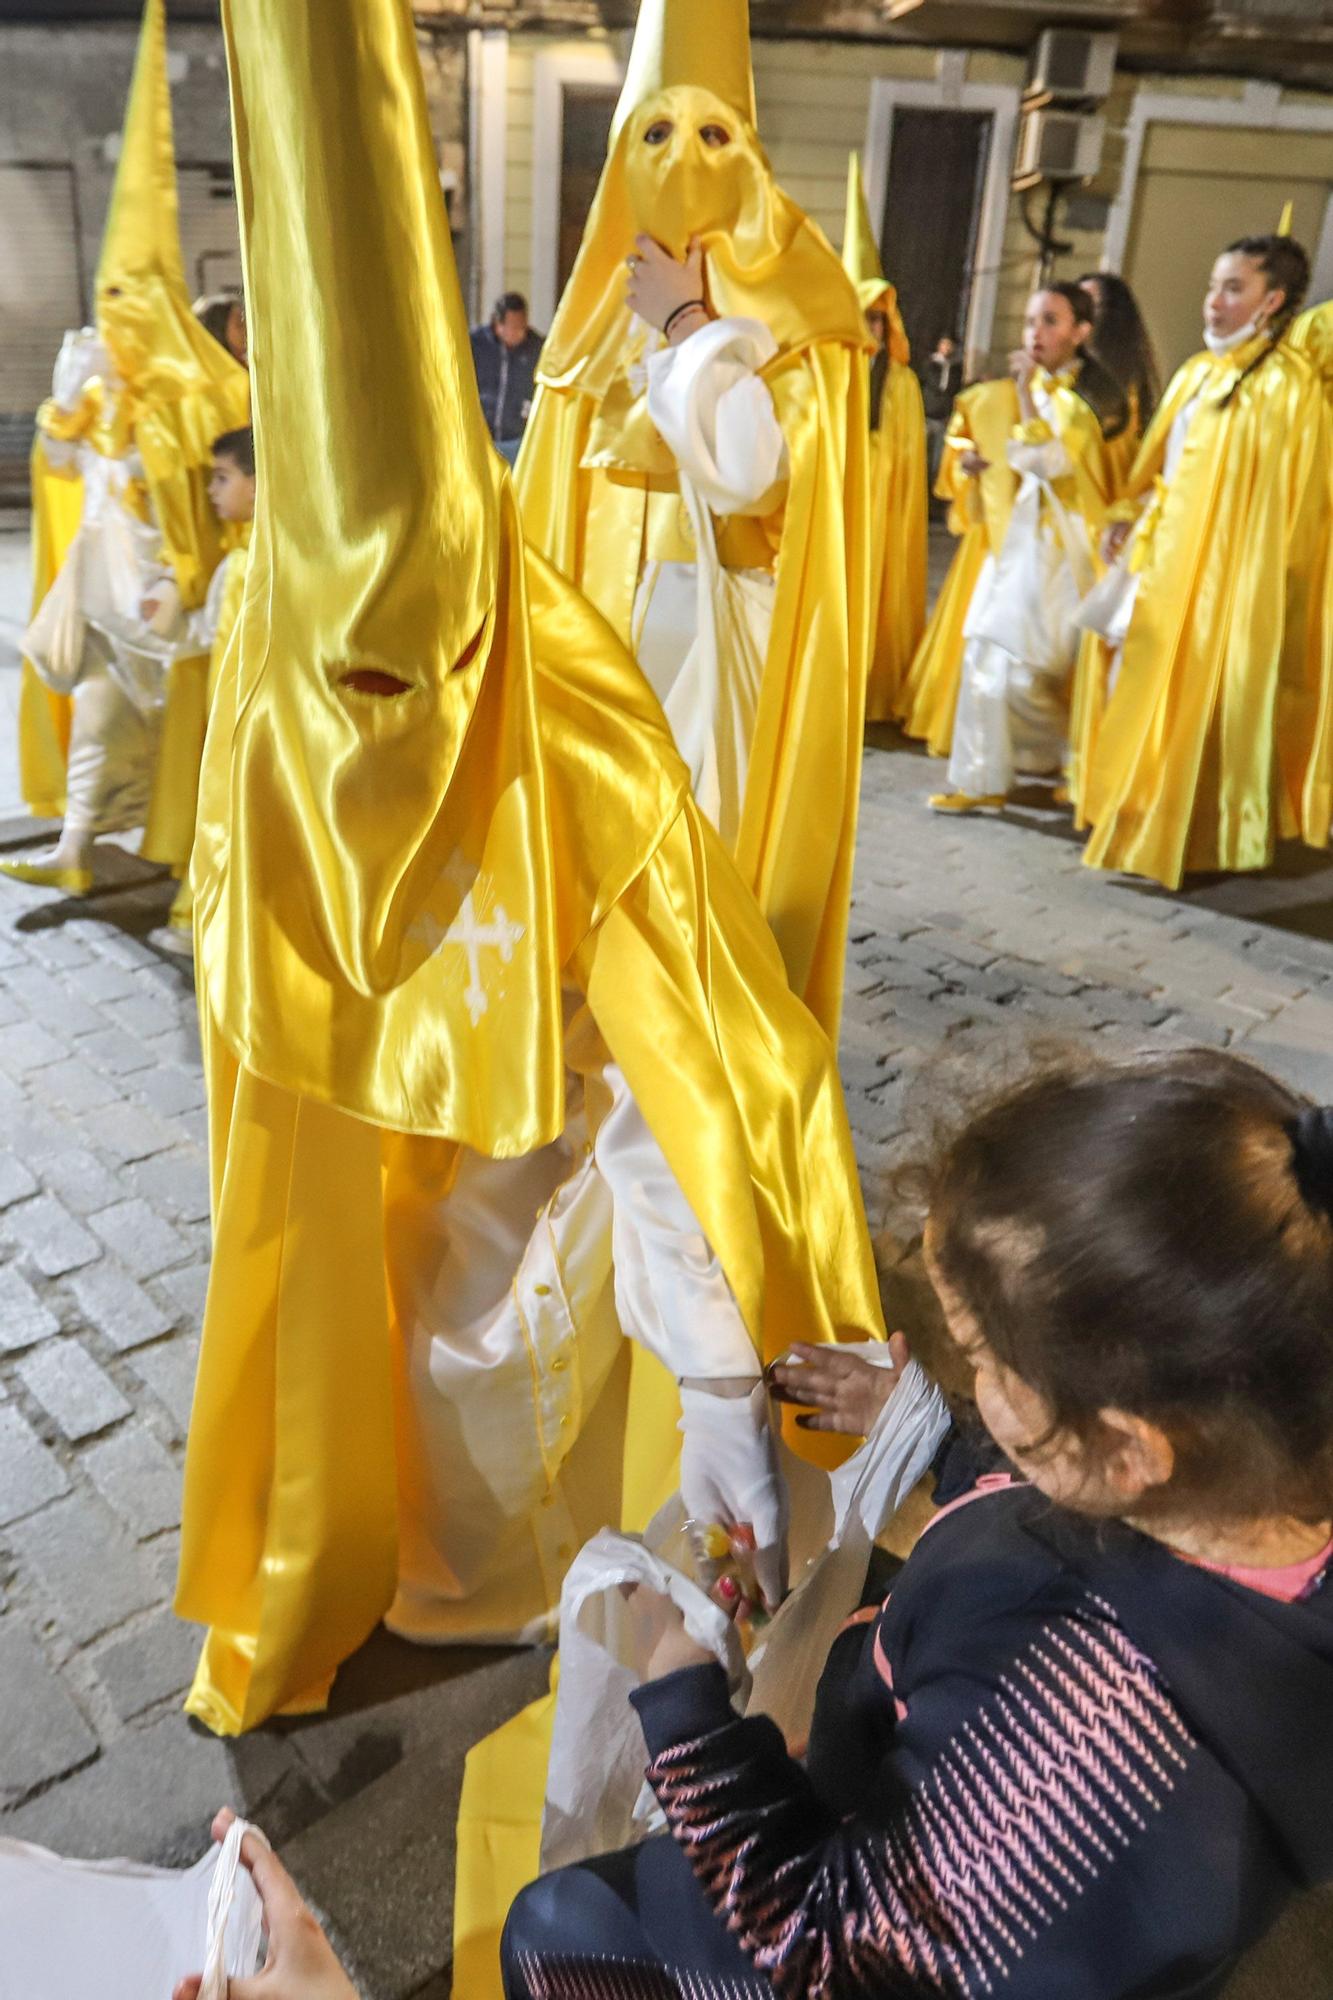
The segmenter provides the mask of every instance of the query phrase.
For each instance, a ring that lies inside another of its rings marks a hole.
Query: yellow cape
[[[871,445],[872,650],[865,711],[868,720],[886,720],[895,714],[926,623],[928,536],[926,439],[924,405],[920,385],[911,366],[888,359],[878,423]]]
[[[1293,321],[1287,338],[1292,348],[1306,356],[1321,379],[1327,399],[1333,404],[1333,300],[1328,300],[1309,308]]]
[[[54,692],[44,684],[29,660],[22,660],[19,705],[19,757],[21,794],[31,813],[38,818],[62,818],[65,810],[66,764],[72,715],[72,697]],[[39,434],[34,443],[31,461],[32,523],[32,613],[34,617],[61,568],[78,529],[83,503],[83,482],[75,469],[59,474],[48,466]]]
[[[484,437],[436,175],[407,0],[324,0],[317,27],[303,10],[224,0],[257,394],[258,508],[240,621],[209,719],[194,870],[201,1015],[209,1086],[215,1218],[214,1256],[187,1459],[178,1609],[211,1628],[188,1707],[223,1734],[324,1701],[333,1673],[388,1609],[396,1584],[398,1496],[421,1475],[397,1412],[404,1389],[393,1277],[414,1220],[446,1200],[460,1145],[500,1158],[527,1153],[563,1129],[566,1071],[618,1063],[720,1261],[758,1352],[883,1325],[832,1048],[791,991],[756,904],[689,797],[687,777],[646,683],[603,620],[521,536],[507,471]],[[585,1533],[633,1504],[622,1401],[603,1396],[548,1457],[551,1488],[574,1468]],[[633,1441],[633,1460],[667,1479],[675,1438],[669,1405]],[[558,1278],[576,1337],[588,1303],[575,1268]],[[304,216],[293,198],[297,163],[329,196]],[[587,1002],[566,1033],[565,993]],[[372,405],[363,395],[363,361],[381,387]],[[368,289],[378,300],[373,323],[355,308]]]
[[[896,713],[903,683],[921,639],[926,619],[928,513],[925,415],[921,387],[910,365],[910,349],[894,286],[885,279],[871,224],[857,154],[849,162],[842,260],[865,313],[883,313],[887,328],[884,374],[871,448],[871,654],[867,686],[866,719],[887,720]]]
[[[1186,871],[1266,867],[1280,838],[1298,835],[1313,847],[1327,845],[1333,797],[1333,611],[1329,602],[1330,421],[1321,383],[1305,359],[1282,343],[1250,369],[1262,346],[1252,341],[1228,357],[1197,356],[1178,370],[1149,429],[1134,468],[1131,490],[1141,498],[1155,487],[1175,415],[1201,392],[1188,446],[1169,488],[1158,495],[1135,548],[1142,581],[1114,695],[1105,710],[1083,791],[1094,831],[1084,857],[1090,865],[1141,874],[1175,888]]]

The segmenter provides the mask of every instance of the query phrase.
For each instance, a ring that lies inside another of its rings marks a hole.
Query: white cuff
[[[709,322],[675,347],[662,347],[648,359],[648,410],[654,424],[680,467],[712,512],[723,516],[772,512],[789,473],[786,443],[769,391],[758,372],[779,352],[772,334],[757,320],[725,318]]]

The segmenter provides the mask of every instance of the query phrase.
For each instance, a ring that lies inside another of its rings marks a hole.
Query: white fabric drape
[[[753,1377],[759,1367],[751,1340],[719,1263],[618,1068],[609,1063],[601,1074],[612,1103],[589,1144],[580,1093],[573,1085],[565,1133],[556,1144],[513,1162],[464,1153],[454,1186],[391,1257],[398,1317],[406,1339],[411,1412],[428,1495],[420,1512],[405,1508],[400,1519],[399,1593],[387,1623],[405,1636],[425,1641],[459,1637],[459,1605],[470,1602],[474,1640],[544,1637],[568,1562],[591,1527],[579,1517],[579,1467],[570,1458],[582,1417],[608,1388],[627,1334],[657,1356],[673,1375],[702,1379]],[[504,1623],[490,1623],[491,1607],[504,1606]],[[514,1604],[528,1606],[528,1615],[511,1623]]]
[[[719,563],[712,517],[768,515],[781,503],[788,474],[786,442],[767,387],[758,373],[778,352],[771,333],[758,321],[735,318],[715,320],[675,347],[662,347],[648,360],[648,405],[654,424],[677,460],[681,491],[698,553],[696,563],[648,563],[641,578],[633,617],[636,654],[667,713],[678,748],[690,769],[696,801],[730,847],[737,838],[773,609],[774,578],[766,569],[727,570]]]

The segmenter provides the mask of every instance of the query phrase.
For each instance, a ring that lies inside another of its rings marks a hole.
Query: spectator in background
[[[511,463],[515,460],[532,403],[535,371],[544,338],[529,326],[527,301],[518,292],[507,292],[496,301],[490,323],[471,330],[471,345],[484,417],[496,446]]]
[[[947,333],[941,335],[921,370],[922,389],[926,416],[929,479],[932,487],[938,475],[945,431],[955,399],[963,385],[963,363],[954,338]]]
[[[248,366],[248,340],[244,300],[228,292],[202,296],[195,301],[191,311],[210,334],[243,366]]]

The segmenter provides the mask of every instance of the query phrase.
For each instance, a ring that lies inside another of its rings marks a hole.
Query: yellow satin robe
[[[1115,691],[1102,720],[1083,793],[1094,830],[1084,857],[1089,865],[1139,874],[1176,888],[1187,871],[1253,869],[1268,866],[1280,837],[1327,845],[1333,799],[1333,611],[1329,597],[1329,539],[1333,494],[1328,411],[1321,383],[1306,360],[1283,343],[1265,356],[1260,339],[1223,358],[1201,353],[1178,370],[1149,428],[1134,468],[1131,492],[1141,500],[1153,492],[1175,414],[1202,391],[1170,489],[1155,494],[1135,552],[1142,579]]]
[[[925,415],[921,387],[910,365],[889,358],[877,428],[872,436],[870,473],[872,570],[874,597],[866,710],[867,720],[887,720],[895,713],[904,681],[924,631],[926,614],[928,513]]]
[[[1111,662],[1111,650],[1098,634],[1084,633],[1074,673],[1065,784],[1073,810],[1075,829],[1084,832],[1087,827],[1084,796],[1086,775],[1090,769],[1105,707]],[[1137,396],[1130,392],[1131,417],[1124,433],[1106,445],[1114,498],[1107,520],[1114,519],[1130,487],[1133,467],[1144,436],[1144,425],[1140,418]]]
[[[1325,301],[1302,312],[1293,322],[1288,337],[1291,346],[1305,355],[1317,372],[1324,386],[1326,396],[1333,405],[1333,299]]]
[[[933,756],[949,755],[962,671],[964,622],[987,555],[999,553],[1019,481],[1007,463],[1006,448],[1019,415],[1018,392],[1007,377],[973,385],[959,394],[950,417],[935,493],[950,503],[948,526],[961,541],[900,693],[896,714],[906,735],[925,740]],[[988,460],[988,468],[978,479],[962,472],[961,457],[973,450]]]
[[[72,715],[72,697],[49,690],[26,657],[22,662],[18,717],[18,746],[21,795],[34,817],[60,819],[65,811],[66,766]],[[40,432],[34,442],[31,459],[33,616],[37,613],[62,566],[77,531],[83,507],[83,482],[76,469],[54,470],[47,461]]]

